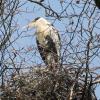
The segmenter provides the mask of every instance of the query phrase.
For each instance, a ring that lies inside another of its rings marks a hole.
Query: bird
[[[94,0],[97,7],[100,9],[100,0]]]
[[[36,18],[27,25],[25,26],[29,28],[30,28],[34,27],[36,30],[35,34],[36,36],[36,41],[38,49],[39,52],[42,59],[47,66],[49,66],[50,71],[51,70],[56,68],[58,63],[59,63],[60,59],[60,51],[61,45],[59,33],[57,29],[48,21],[42,17],[38,17]]]

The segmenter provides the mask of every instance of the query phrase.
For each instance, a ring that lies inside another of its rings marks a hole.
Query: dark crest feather
[[[39,17],[38,17],[33,20],[36,21],[41,18]]]

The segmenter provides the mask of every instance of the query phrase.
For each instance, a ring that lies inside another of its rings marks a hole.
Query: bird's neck
[[[39,27],[37,27],[37,32],[39,33],[43,32],[41,33],[48,31],[50,27],[51,26],[47,26],[39,25]]]
[[[52,30],[49,28],[52,28],[48,26],[44,27],[42,26],[38,28],[37,29],[37,35],[36,36],[39,41],[41,44],[46,44],[44,43],[45,39],[45,38],[50,32],[48,31]]]

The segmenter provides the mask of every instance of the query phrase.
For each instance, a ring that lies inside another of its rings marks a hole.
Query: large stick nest
[[[56,71],[50,71],[45,68],[34,68],[30,71],[26,73],[19,75],[14,75],[9,83],[9,84],[6,85],[5,88],[3,88],[4,93],[2,93],[2,98],[15,97],[15,99],[14,100],[34,100],[96,100],[95,93],[94,94],[94,89],[95,89],[92,82],[93,81],[93,77],[88,73],[87,79],[86,76],[86,71],[85,69],[81,69],[78,74],[77,69],[77,68],[72,67],[70,66],[71,67],[66,67]],[[7,99],[10,100],[12,99]]]

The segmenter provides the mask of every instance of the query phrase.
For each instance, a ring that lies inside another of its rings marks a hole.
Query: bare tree
[[[26,99],[35,100],[97,100],[95,93],[96,85],[100,83],[100,72],[99,74],[100,66],[99,62],[100,58],[100,49],[99,51],[100,43],[99,45],[100,39],[100,33],[99,35],[100,27],[100,12],[97,6],[93,0],[54,0],[56,1],[50,0],[46,0],[42,1],[36,0],[28,0],[24,1],[16,0],[1,0],[0,3],[0,73],[1,85],[0,89],[2,90],[2,98],[10,98],[10,100],[13,96],[15,100],[28,100]],[[15,46],[20,39],[34,37],[29,35],[22,35],[22,33],[28,33],[31,31],[26,29],[27,30],[21,31],[18,27],[19,23],[16,21],[17,15],[24,14],[28,14],[31,12],[27,9],[26,4],[29,8],[29,4],[33,5],[32,11],[34,19],[37,12],[36,9],[40,9],[40,12],[43,12],[45,17],[52,22],[52,24],[59,28],[59,31],[62,42],[61,45],[61,60],[60,69],[55,72],[48,70],[42,62],[38,53],[37,47],[31,43],[30,46],[25,47]],[[35,63],[36,60],[38,60],[39,64]],[[15,35],[16,38],[12,39]]]

